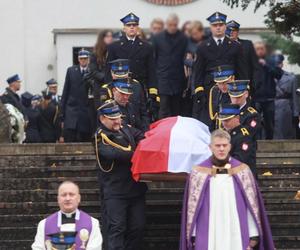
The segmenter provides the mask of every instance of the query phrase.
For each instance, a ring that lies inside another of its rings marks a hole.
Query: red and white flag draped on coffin
[[[189,173],[192,167],[200,163],[210,156],[211,154],[209,147],[210,139],[210,133],[208,127],[204,124],[196,119],[178,116],[163,119],[151,124],[150,129],[145,135],[145,139],[140,142],[132,158],[132,169],[133,178],[138,181],[141,174],[158,173]]]

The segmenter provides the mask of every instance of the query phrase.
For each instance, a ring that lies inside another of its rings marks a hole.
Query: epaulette
[[[247,110],[252,114],[257,113],[257,111],[252,107],[248,107]]]
[[[103,88],[107,88],[108,86],[108,84],[103,84],[102,86]]]
[[[249,136],[250,134],[248,130],[244,127],[241,128],[241,133],[242,131],[243,136]]]

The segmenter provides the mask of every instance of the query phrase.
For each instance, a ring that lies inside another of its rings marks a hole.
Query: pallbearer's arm
[[[88,244],[87,245],[86,250],[102,250],[102,236],[100,230],[99,221],[97,219],[93,218],[92,219],[92,229]]]
[[[45,232],[45,219],[41,221],[40,221],[38,225],[37,231],[34,242],[31,247],[32,249],[33,250],[46,250],[45,247],[45,236],[44,238]]]

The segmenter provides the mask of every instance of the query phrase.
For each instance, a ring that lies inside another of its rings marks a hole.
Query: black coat
[[[100,124],[99,128],[95,135],[97,139],[97,143],[96,152],[97,152],[99,161],[103,169],[107,170],[112,167],[112,170],[108,172],[99,171],[99,180],[103,189],[103,193],[104,199],[113,198],[130,198],[137,197],[144,194],[147,188],[145,183],[137,182],[132,178],[131,167],[131,158],[138,143],[144,136],[142,132],[126,125],[121,128],[120,132],[114,132],[107,129],[104,125]],[[107,143],[106,141],[102,140],[101,133],[107,136],[114,144]],[[129,150],[124,150],[114,145],[117,144]]]
[[[181,94],[185,87],[185,82],[184,63],[185,55],[187,50],[188,40],[183,33],[179,31],[175,34],[171,35],[165,31],[154,37],[153,42],[153,46],[155,58],[157,78],[158,82],[159,94],[168,95],[176,95]]]
[[[251,97],[255,89],[259,87],[259,85],[261,82],[261,78],[258,59],[252,41],[248,40],[240,39],[237,40],[241,44],[246,67],[247,77],[246,79],[250,80],[250,87]]]
[[[108,47],[108,53],[107,62],[117,59],[129,59],[130,69],[131,74],[132,72],[132,78],[136,79],[148,89],[154,87],[157,85],[155,73],[155,68],[153,50],[152,46],[148,42],[144,41],[137,37],[135,39],[133,45],[124,35],[120,40],[113,43]],[[110,66],[107,66],[105,78],[106,82],[111,82],[111,77]]]
[[[50,101],[48,105],[44,108],[40,108],[39,113],[40,113],[38,117],[38,125],[42,142],[47,143],[54,143],[59,139],[60,135],[61,127],[58,118],[59,120],[59,108],[57,104],[53,101]]]
[[[91,123],[89,115],[88,96],[86,87],[83,80],[83,76],[81,74],[80,68],[77,64],[68,68],[65,81],[62,97],[62,115],[64,123],[64,129],[73,129],[85,133],[90,133],[91,129]]]
[[[10,88],[6,88],[6,89],[2,96],[1,95],[1,100],[3,104],[10,104],[14,106],[16,108],[24,115],[24,119],[27,120],[28,120],[27,116],[26,115],[25,109],[22,103],[21,102],[20,98],[18,94],[13,92]]]
[[[214,83],[212,74],[215,67],[222,65],[232,65],[235,70],[235,75],[236,79],[247,79],[247,68],[246,68],[241,45],[237,42],[231,40],[227,37],[224,38],[222,45],[218,47],[212,36],[199,45],[193,71],[194,76],[193,79],[195,83],[195,88],[202,86],[207,94]]]
[[[256,172],[255,167],[256,169],[256,146],[251,133],[247,128],[241,125],[230,131],[232,149],[231,147],[230,155],[236,159],[248,165],[254,173]]]
[[[25,110],[26,114],[28,118],[28,122],[25,132],[26,130],[26,138],[25,143],[38,143],[42,142],[40,134],[39,123],[40,116],[40,112],[38,108],[26,107]]]
[[[259,64],[259,73],[262,77],[261,78],[261,83],[258,84],[258,88],[255,90],[254,97],[254,101],[261,102],[270,100],[274,100],[276,95],[276,84],[275,79],[280,80],[283,74],[283,70],[280,68],[273,65],[273,63],[266,61],[268,62],[264,65]]]

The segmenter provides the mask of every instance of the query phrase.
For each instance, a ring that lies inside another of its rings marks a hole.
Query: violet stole
[[[79,220],[75,220],[76,222],[76,233],[77,231],[75,243],[76,241],[76,250],[82,250],[80,247],[82,243],[81,239],[80,238],[80,230],[83,229],[87,229],[89,233],[89,237],[91,235],[92,227],[92,221],[91,216],[80,210],[79,209],[80,216]],[[57,226],[58,218],[58,212],[55,213],[46,218],[45,227],[45,241],[50,239],[51,238],[47,235],[58,233],[60,232],[60,228]],[[87,245],[88,241],[87,241],[85,246]]]
[[[197,225],[197,230],[196,235],[201,236],[196,238],[196,249],[206,250],[208,247],[209,209],[209,195],[201,195],[204,194],[209,194],[209,180],[211,177],[204,173],[194,170],[187,181],[184,198],[182,217],[180,248],[182,250],[188,250],[192,249],[191,237],[196,223]],[[250,169],[246,169],[234,176],[234,185],[236,193],[237,207],[241,228],[241,233],[243,248],[246,249],[249,243],[249,238],[247,214],[247,206],[252,214],[260,234],[260,239],[259,250],[273,250],[274,246],[270,228],[261,196]],[[241,163],[231,157],[230,164],[234,167],[238,167]],[[201,166],[211,168],[212,166],[210,159],[209,159],[200,164]]]

